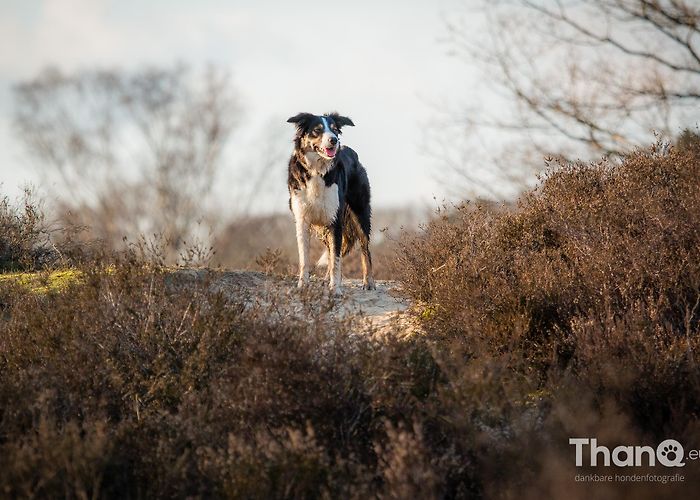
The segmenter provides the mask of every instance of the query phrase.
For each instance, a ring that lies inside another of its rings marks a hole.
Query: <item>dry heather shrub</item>
[[[58,251],[52,243],[50,232],[40,208],[32,201],[31,193],[27,192],[19,208],[14,206],[6,196],[0,200],[0,271],[12,271],[38,268],[52,263],[59,258]]]
[[[31,191],[26,190],[20,202],[15,204],[6,197],[0,198],[0,272],[42,270],[59,266],[66,266],[75,261],[93,260],[99,245],[95,242],[85,242],[80,245],[75,241],[84,228],[77,226],[58,226],[47,221],[43,209],[43,205],[37,201]]]
[[[419,498],[444,498],[447,494],[445,480],[451,469],[460,468],[459,458],[449,452],[438,453],[427,444],[421,424],[413,422],[412,428],[408,429],[403,424],[396,426],[386,423],[386,444],[375,446],[379,462],[383,486],[379,493],[379,498],[396,499]],[[454,492],[450,492],[450,496],[454,496]]]
[[[476,437],[477,474],[484,490],[503,496],[517,495],[524,484],[538,484],[539,491],[565,493],[575,470],[560,465],[572,463],[568,436],[606,436],[610,445],[655,443],[671,435],[692,448],[700,441],[696,423],[700,410],[700,377],[694,353],[700,346],[700,140],[687,140],[663,155],[658,147],[635,152],[618,165],[604,162],[591,165],[569,164],[550,170],[537,188],[521,197],[516,208],[495,210],[467,205],[443,212],[420,233],[404,237],[398,265],[406,291],[426,304],[421,317],[434,342],[434,354],[449,389],[441,394],[444,409],[468,417],[481,431]],[[623,484],[613,497],[637,491]],[[611,422],[625,421],[626,433],[608,431],[623,428]],[[545,471],[555,461],[559,468]],[[604,414],[602,407],[615,408]]]
[[[404,438],[387,430],[411,418],[433,395],[439,372],[424,341],[369,343],[355,332],[355,321],[335,321],[327,316],[331,304],[317,305],[323,299],[311,290],[301,296],[304,306],[317,312],[299,321],[279,314],[284,307],[250,307],[237,298],[226,297],[194,271],[175,276],[164,270],[162,249],[158,241],[142,239],[122,254],[97,254],[69,271],[80,279],[68,280],[65,287],[28,287],[13,279],[0,280],[0,497],[99,497],[114,498],[213,497],[252,498],[365,498],[392,491],[393,468],[386,469],[376,450],[391,450],[398,458]],[[440,443],[431,442],[437,431],[427,424],[422,448],[413,452],[412,464],[443,463]],[[33,243],[17,247],[13,259],[35,268]],[[183,260],[198,261],[196,249],[184,255]],[[432,491],[440,489],[444,478],[435,476]],[[446,475],[449,467],[427,468]]]
[[[261,271],[267,274],[273,274],[281,276],[291,276],[294,272],[294,268],[289,259],[283,253],[281,249],[277,248],[274,250],[268,247],[264,253],[262,253],[255,258],[255,264]]]
[[[694,354],[698,347],[699,149],[691,142],[665,156],[642,150],[620,165],[566,166],[552,173],[513,210],[462,209],[441,214],[424,232],[404,240],[397,268],[402,270],[407,291],[426,302],[421,316],[428,334],[404,340],[390,336],[378,341],[357,333],[355,321],[334,321],[326,315],[331,303],[297,321],[279,314],[280,307],[260,308],[224,296],[205,279],[178,279],[159,269],[157,253],[144,248],[94,265],[81,267],[83,278],[66,289],[35,293],[6,280],[0,282],[0,496],[140,498],[204,497],[255,498],[558,498],[679,496],[698,487],[698,476],[688,467],[686,484],[629,483],[592,487],[572,481],[575,473],[601,470],[575,468],[569,436],[593,436],[607,446],[654,443],[671,436],[691,449],[700,448],[700,382]],[[311,290],[300,297],[305,307],[323,300]]]
[[[405,287],[415,297],[428,302],[436,313],[430,322],[444,332],[482,336],[488,342],[528,346],[532,355],[544,355],[544,340],[554,339],[561,350],[556,358],[541,361],[567,361],[573,350],[573,326],[595,320],[609,323],[622,320],[632,308],[644,309],[656,325],[684,336],[696,331],[699,314],[698,301],[700,290],[700,152],[697,146],[673,150],[668,156],[657,155],[654,150],[636,152],[618,166],[605,163],[593,165],[565,165],[549,173],[538,188],[522,197],[516,209],[497,213],[463,205],[453,213],[444,213],[421,234],[405,239],[400,257]]]
[[[125,254],[109,268],[83,266],[81,279],[62,291],[36,293],[6,281],[0,283],[2,310],[0,344],[0,496],[143,498],[202,497],[260,498],[368,498],[382,491],[384,478],[376,449],[397,449],[385,423],[405,420],[431,396],[435,375],[426,346],[419,342],[391,342],[371,346],[354,332],[354,321],[333,323],[323,313],[306,321],[276,316],[271,309],[252,308],[222,295],[205,280],[178,279],[132,254]],[[428,464],[442,455],[425,430],[425,445],[416,451],[416,464]],[[303,300],[318,302],[312,292]]]

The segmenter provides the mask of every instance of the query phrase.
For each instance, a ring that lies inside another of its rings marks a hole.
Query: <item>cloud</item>
[[[4,16],[0,46],[4,47],[0,65],[0,69],[4,75],[22,78],[30,75],[42,66],[60,61],[66,67],[90,63],[101,58],[106,54],[114,54],[118,49],[121,37],[105,20],[106,2],[101,0],[45,0],[33,22],[28,23],[22,20],[20,12]]]

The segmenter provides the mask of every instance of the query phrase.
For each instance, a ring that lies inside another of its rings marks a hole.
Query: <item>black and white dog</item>
[[[350,118],[331,113],[320,116],[307,113],[300,113],[286,120],[296,125],[295,147],[289,162],[288,175],[288,187],[290,195],[290,207],[294,215],[299,256],[299,275],[298,286],[303,287],[309,280],[309,253],[310,229],[314,229],[326,246],[326,251],[317,264],[328,265],[329,288],[337,295],[341,290],[341,259],[359,241],[361,251],[364,289],[375,289],[372,273],[372,264],[369,246],[371,222],[370,187],[366,171],[359,161],[358,156],[351,148],[340,145],[341,128],[345,126],[355,126]]]

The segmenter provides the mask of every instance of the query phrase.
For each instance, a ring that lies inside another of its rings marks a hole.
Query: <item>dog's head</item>
[[[341,116],[337,113],[331,113],[319,116],[308,113],[300,113],[286,120],[289,123],[294,123],[297,128],[297,134],[295,139],[296,147],[305,155],[314,153],[318,155],[323,159],[330,160],[334,158],[338,151],[340,144],[340,138],[342,126],[355,126],[350,118]]]

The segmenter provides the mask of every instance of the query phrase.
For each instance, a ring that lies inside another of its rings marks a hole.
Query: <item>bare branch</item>
[[[534,151],[557,156],[575,151],[577,155],[622,155],[638,144],[653,140],[652,130],[667,135],[689,125],[687,111],[700,100],[700,63],[698,47],[700,19],[699,9],[681,0],[593,0],[582,2],[517,0],[506,2],[484,2],[484,14],[490,38],[475,39],[469,35],[475,32],[452,20],[450,32],[459,56],[482,64],[489,82],[497,84],[490,94],[499,95],[505,90],[504,110],[469,118],[474,130],[485,127],[498,129],[531,144]]]
[[[64,192],[63,201],[96,221],[106,239],[117,242],[126,234],[136,236],[140,233],[165,235],[175,255],[185,239],[190,238],[206,210],[204,201],[211,190],[225,145],[234,126],[237,108],[226,73],[210,68],[200,76],[194,76],[186,67],[177,66],[170,68],[147,68],[130,73],[117,71],[86,71],[66,76],[55,70],[45,71],[34,79],[17,85],[15,122],[20,138],[47,177],[57,173]]]

